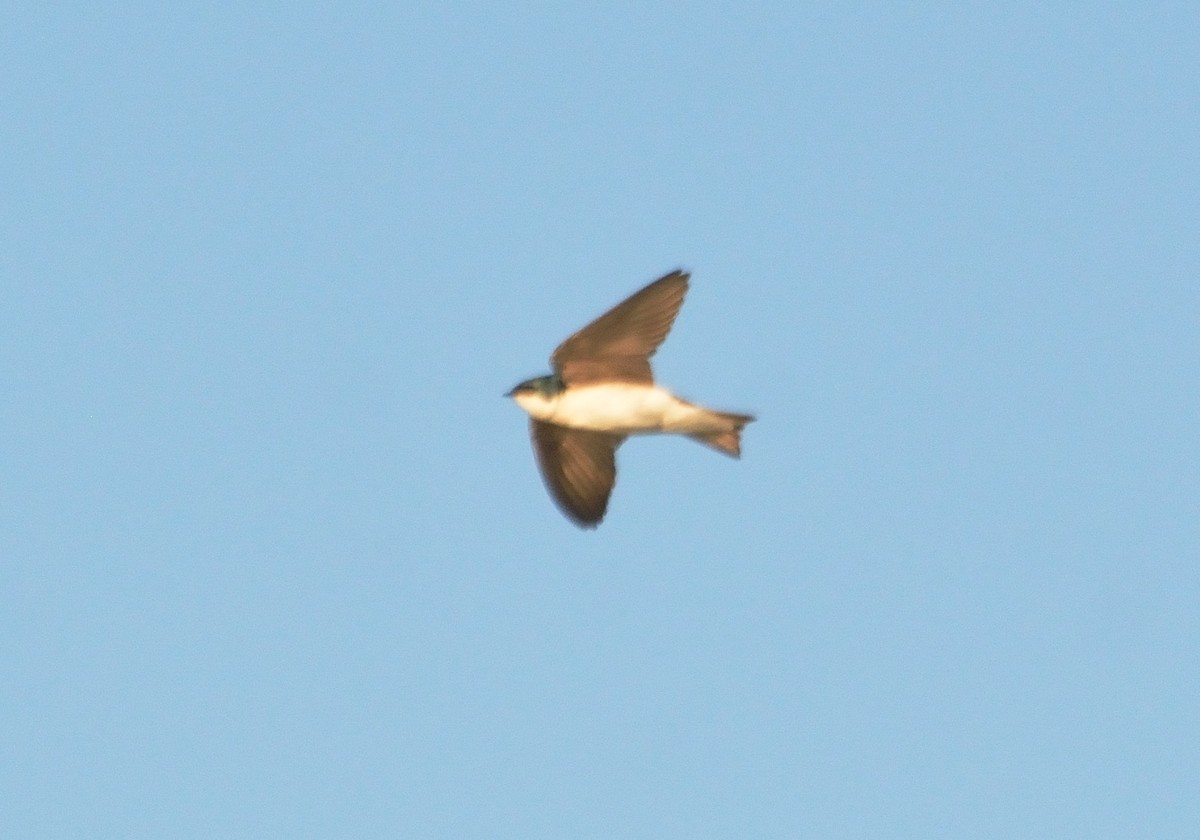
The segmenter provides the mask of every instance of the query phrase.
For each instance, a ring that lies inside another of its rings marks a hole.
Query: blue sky
[[[15,5],[0,36],[0,287],[0,638],[0,822],[10,837],[778,837],[1195,837],[1200,773],[1200,375],[1200,16],[1193,4],[530,4],[300,4]],[[694,272],[689,298],[655,365],[660,382],[707,405],[757,413],[738,463],[682,439],[631,440],[619,453],[620,479],[603,527],[582,533],[558,514],[537,477],[523,413],[499,394],[546,367],[558,341],[643,284],[678,266]]]

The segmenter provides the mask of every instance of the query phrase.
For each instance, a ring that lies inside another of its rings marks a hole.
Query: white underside
[[[535,392],[514,394],[515,402],[534,418],[559,425],[590,430],[628,434],[666,432],[688,434],[708,434],[728,431],[731,423],[719,415],[680,399],[659,386],[608,384],[569,388],[548,399]]]

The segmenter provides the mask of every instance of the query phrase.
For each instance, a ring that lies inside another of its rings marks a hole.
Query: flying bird
[[[676,270],[646,286],[562,342],[550,357],[553,373],[521,382],[507,393],[531,418],[531,437],[544,482],[561,511],[580,528],[595,528],[603,520],[616,476],[615,451],[629,435],[670,433],[684,435],[734,458],[740,457],[740,435],[743,427],[755,419],[752,415],[714,411],[681,399],[655,383],[649,361],[667,335],[682,304],[688,285],[689,274]]]

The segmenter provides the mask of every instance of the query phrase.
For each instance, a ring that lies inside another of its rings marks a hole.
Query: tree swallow
[[[646,286],[564,341],[551,355],[552,374],[524,381],[507,393],[531,418],[531,437],[545,484],[563,513],[581,528],[596,528],[604,516],[616,476],[615,450],[631,434],[680,433],[735,458],[740,457],[740,434],[744,426],[755,419],[752,415],[713,411],[679,398],[655,383],[649,360],[666,337],[681,306],[688,287],[688,274],[677,270]]]

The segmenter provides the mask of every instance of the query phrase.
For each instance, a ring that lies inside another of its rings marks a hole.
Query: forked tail
[[[734,458],[740,458],[740,441],[742,429],[756,418],[751,415],[711,411],[711,415],[724,421],[728,428],[719,432],[690,435],[693,440],[708,446]]]

